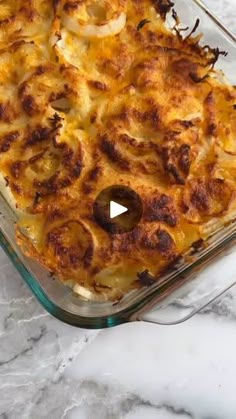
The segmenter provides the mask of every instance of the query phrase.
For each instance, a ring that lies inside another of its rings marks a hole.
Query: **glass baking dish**
[[[184,321],[236,283],[236,266],[234,262],[236,255],[236,220],[216,233],[209,239],[204,249],[195,250],[194,254],[190,252],[186,262],[181,262],[163,276],[153,286],[133,291],[125,296],[119,303],[86,301],[79,298],[73,291],[58,280],[54,278],[40,265],[22,254],[15,242],[15,228],[16,216],[5,200],[3,196],[0,196],[0,244],[6,252],[23,278],[46,310],[59,319],[74,326],[89,328],[98,328],[109,327],[131,321],[141,320],[163,324],[174,324]],[[216,67],[221,69],[232,84],[236,85],[236,37],[217,20],[204,5],[200,0],[175,0],[175,8],[183,24],[193,28],[196,18],[201,19],[198,31],[204,34],[201,42],[228,52],[227,57],[220,57]],[[173,22],[167,22],[173,26]]]

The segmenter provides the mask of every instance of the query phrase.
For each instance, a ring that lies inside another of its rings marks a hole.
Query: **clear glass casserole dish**
[[[46,310],[59,319],[65,322],[79,327],[94,328],[110,327],[130,321],[141,320],[164,324],[174,324],[186,320],[214,299],[236,283],[236,265],[234,259],[236,252],[234,245],[236,238],[236,221],[214,234],[208,241],[204,249],[199,249],[189,253],[188,257],[166,273],[152,286],[133,291],[125,296],[119,303],[86,301],[79,298],[73,291],[51,275],[37,263],[23,255],[15,242],[15,228],[16,216],[5,200],[3,196],[0,196],[0,243],[22,276]],[[198,31],[203,33],[202,43],[215,47],[228,52],[227,57],[220,57],[216,67],[223,71],[230,83],[236,86],[236,37],[217,20],[199,0],[175,0],[175,8],[183,25],[193,26],[197,18],[201,19]]]

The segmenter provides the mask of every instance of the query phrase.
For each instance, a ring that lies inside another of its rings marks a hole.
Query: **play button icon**
[[[123,206],[123,205],[118,204],[117,202],[111,201],[110,204],[110,217],[111,219],[115,218],[120,215],[126,213],[128,210],[128,208]]]
[[[97,224],[99,224],[103,229],[112,234],[122,234],[133,230],[141,220],[142,216],[142,202],[138,194],[134,191],[131,188],[119,185],[114,185],[105,189],[99,194],[94,203],[94,218]]]

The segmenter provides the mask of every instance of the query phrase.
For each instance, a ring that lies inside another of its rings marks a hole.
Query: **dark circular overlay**
[[[101,191],[95,200],[93,209],[94,211],[94,217],[96,221],[103,229],[112,234],[121,234],[129,232],[133,230],[137,226],[141,219],[143,210],[142,202],[138,194],[128,187],[123,186],[119,185],[113,185]],[[110,219],[110,205],[111,201],[112,201],[127,208],[128,211],[114,218]]]

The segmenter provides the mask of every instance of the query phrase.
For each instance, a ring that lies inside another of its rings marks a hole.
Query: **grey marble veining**
[[[155,419],[236,419],[236,399],[235,395],[236,381],[236,287],[188,321],[178,326],[167,327],[141,323],[125,325],[117,328],[101,331],[90,331],[77,329],[63,324],[47,314],[35,299],[4,254],[0,250],[0,419]],[[236,1],[224,0],[206,0],[207,5],[236,33]]]

